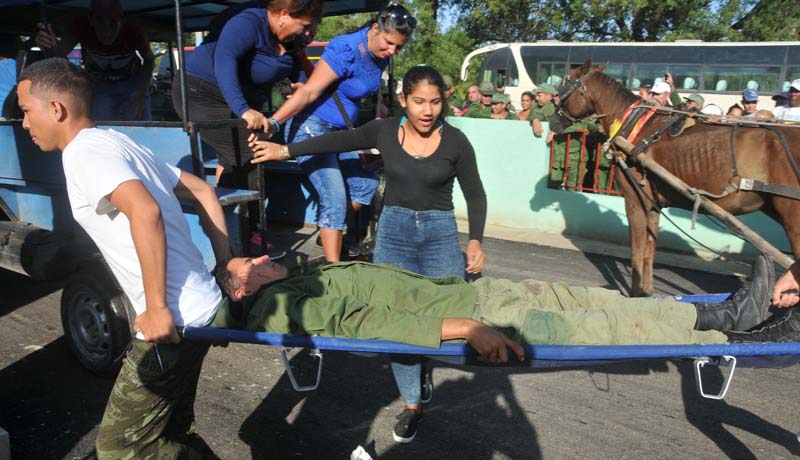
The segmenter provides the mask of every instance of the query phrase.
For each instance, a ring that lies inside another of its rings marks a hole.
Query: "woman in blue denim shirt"
[[[376,93],[380,88],[381,74],[388,64],[390,57],[397,53],[410,37],[417,22],[405,8],[397,4],[392,4],[381,12],[371,25],[353,33],[334,37],[326,47],[317,66],[305,85],[298,89],[273,116],[276,127],[293,117],[286,138],[288,142],[297,142],[332,131],[346,129],[357,116],[359,104],[363,98]],[[349,202],[350,211],[356,211],[362,206],[370,203],[377,187],[376,173],[362,169],[357,152],[338,153],[321,156],[301,156],[296,159],[310,179],[319,197],[318,224],[326,261],[340,261],[343,231]],[[338,95],[339,105],[334,96]]]
[[[469,222],[469,240],[466,251],[466,272],[474,274],[483,271],[484,255],[481,244],[486,214],[486,197],[478,171],[474,151],[463,133],[442,120],[444,101],[444,83],[440,74],[430,66],[416,66],[405,74],[400,102],[408,114],[404,117],[376,120],[354,130],[340,131],[286,146],[265,142],[253,142],[254,162],[284,159],[305,155],[318,156],[341,149],[351,150],[377,148],[381,153],[385,164],[386,186],[383,211],[380,218],[373,262],[389,264],[428,276],[464,276],[465,264],[459,243],[452,201],[453,181],[457,179],[465,197]],[[421,403],[429,398],[430,384],[423,370],[419,356],[392,355],[392,368],[406,407],[393,431],[395,441],[406,443],[413,440],[422,411]]]

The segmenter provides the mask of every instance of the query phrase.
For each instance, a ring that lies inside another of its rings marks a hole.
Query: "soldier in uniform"
[[[536,105],[532,107],[528,115],[528,119],[532,124],[534,135],[541,138],[543,132],[541,122],[546,121],[555,113],[555,107],[553,99],[558,93],[555,87],[549,84],[541,84],[534,92],[536,96]]]
[[[491,104],[492,97],[495,93],[495,89],[492,83],[488,81],[483,81],[478,88],[481,96],[480,103],[473,102],[468,109],[466,116],[472,118],[490,118],[492,113]]]
[[[596,136],[591,135],[598,130],[597,124],[587,119],[582,119],[566,128],[562,134],[548,133],[546,138],[548,143],[555,143],[550,178],[550,185],[555,188],[577,188],[583,185],[583,178],[589,175],[593,178],[594,172],[594,154],[596,150]],[[598,179],[598,188],[607,188],[608,172],[601,166],[601,173]],[[584,144],[586,144],[584,162],[581,164],[581,151]],[[569,143],[569,149],[567,153],[567,143]]]
[[[492,119],[509,120],[514,120],[518,118],[508,110],[508,106],[510,103],[510,98],[507,94],[497,93],[492,96],[491,103],[492,112],[491,117]]]
[[[443,75],[443,79],[445,87],[445,95],[448,106],[448,110],[446,112],[446,116],[461,116],[461,109],[464,103],[463,100],[456,90],[452,77],[449,75]]]

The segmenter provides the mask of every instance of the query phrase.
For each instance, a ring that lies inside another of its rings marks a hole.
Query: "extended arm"
[[[182,171],[179,180],[174,189],[177,199],[194,202],[200,218],[201,224],[211,242],[216,261],[221,262],[231,258],[231,254],[227,227],[223,210],[213,186],[193,175]]]
[[[151,50],[149,40],[144,32],[142,32],[142,46],[139,47],[142,61],[142,67],[140,71],[136,76],[137,81],[137,92],[135,98],[134,114],[137,118],[142,119],[146,111],[146,101],[153,73],[155,58]]]
[[[467,259],[466,272],[473,274],[481,272],[485,262],[485,255],[481,245],[482,238],[485,225],[487,207],[486,196],[479,174],[474,150],[469,142],[465,137],[461,136],[464,145],[458,147],[461,154],[456,164],[456,175],[466,201],[469,224],[469,240],[466,253]]]
[[[134,328],[142,333],[147,342],[170,342],[177,343],[179,340],[171,313],[168,307],[166,297],[166,236],[160,208],[158,204],[140,180],[128,180],[118,185],[109,196],[109,200],[113,206],[127,217],[130,223],[131,234],[141,270],[145,295],[146,311],[137,317],[134,323]]]
[[[508,361],[508,353],[507,348],[511,348],[519,360],[523,362],[525,355],[524,350],[520,345],[499,332],[476,320],[465,318],[447,318],[443,320],[441,336],[442,340],[465,339],[479,354],[479,360],[490,363],[504,363]]]
[[[284,146],[266,141],[251,141],[249,145],[254,154],[253,164],[267,161],[284,160],[303,155],[315,155],[373,148],[377,146],[378,135],[381,128],[389,119],[371,121],[363,126],[353,130],[341,130],[314,137],[305,141]]]
[[[321,59],[308,81],[295,92],[278,110],[272,117],[280,123],[284,123],[318,98],[328,87],[340,78],[327,63],[324,59]],[[268,126],[269,130],[273,127]]]

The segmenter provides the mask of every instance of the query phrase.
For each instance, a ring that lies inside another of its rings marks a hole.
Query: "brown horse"
[[[718,195],[730,184],[738,185],[740,177],[800,188],[800,183],[791,166],[779,137],[774,131],[758,127],[747,127],[699,122],[674,138],[666,133],[647,150],[647,154],[659,164],[691,186]],[[658,233],[659,211],[645,194],[653,198],[662,207],[673,206],[691,209],[691,202],[653,175],[634,165],[630,165],[633,181],[626,177],[620,168],[615,168],[615,181],[623,192],[632,245],[632,295],[648,295],[653,292],[652,277],[653,264]],[[619,123],[627,109],[641,98],[602,72],[604,66],[591,70],[591,61],[572,71],[559,89],[562,96],[559,112],[552,121],[554,125],[594,114],[603,115],[600,119],[606,133],[610,132],[615,122]],[[784,227],[796,260],[800,254],[800,201],[770,194],[738,190],[714,201],[732,214],[743,214],[761,210]],[[795,161],[800,165],[800,128],[778,127],[791,149]],[[634,144],[652,134],[667,122],[668,115],[656,113],[633,140]],[[733,150],[739,175],[735,178],[731,150],[731,133],[734,129]]]

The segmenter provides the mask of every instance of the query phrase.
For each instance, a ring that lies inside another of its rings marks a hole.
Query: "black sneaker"
[[[397,416],[398,421],[394,427],[393,432],[393,439],[399,443],[409,443],[413,440],[417,433],[417,427],[422,418],[422,414],[412,409],[405,409],[401,414]]]

